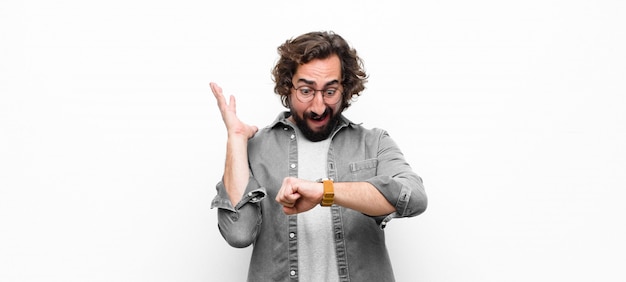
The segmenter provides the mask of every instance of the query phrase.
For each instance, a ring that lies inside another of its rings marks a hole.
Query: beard
[[[338,123],[340,115],[333,112],[333,110],[329,107],[327,107],[323,114],[319,115],[315,113],[311,112],[307,112],[303,113],[303,118],[297,115],[295,111],[291,109],[293,119],[300,130],[305,137],[312,142],[316,142],[324,140],[328,138],[331,134],[335,128]],[[306,122],[307,119],[314,119],[325,118],[328,114],[329,120],[327,124],[322,128],[317,131],[313,130]]]

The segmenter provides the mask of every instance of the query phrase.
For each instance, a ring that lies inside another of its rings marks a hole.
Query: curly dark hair
[[[341,84],[343,87],[342,97],[343,111],[350,106],[353,98],[359,96],[364,89],[368,77],[363,68],[363,61],[357,54],[356,50],[350,46],[341,36],[330,31],[322,31],[318,32],[310,32],[288,40],[283,44],[277,48],[280,57],[276,65],[272,70],[273,80],[275,83],[274,92],[280,96],[283,106],[289,108],[289,96],[293,86],[292,79],[298,67],[315,59],[325,59],[333,55],[338,55],[341,62],[342,79]]]

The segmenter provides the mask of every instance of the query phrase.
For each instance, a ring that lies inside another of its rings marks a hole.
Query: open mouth
[[[319,121],[324,120],[327,116],[327,114],[322,114],[324,115],[320,115],[312,116],[311,118],[312,120]]]

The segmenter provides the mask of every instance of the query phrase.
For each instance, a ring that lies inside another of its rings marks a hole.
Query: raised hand
[[[247,141],[247,139],[251,138],[255,135],[258,130],[257,126],[252,126],[244,123],[237,117],[236,112],[236,102],[235,97],[231,95],[228,104],[223,94],[222,88],[215,83],[211,81],[210,86],[212,91],[217,101],[218,106],[220,110],[222,118],[227,129],[229,137],[240,136],[245,137]]]
[[[215,97],[228,133],[225,167],[223,179],[226,190],[233,206],[239,202],[244,192],[248,182],[249,174],[247,151],[247,145],[248,139],[253,137],[259,129],[255,126],[250,126],[240,121],[236,114],[236,102],[234,96],[230,96],[230,100],[227,104],[221,89],[217,84],[212,82],[210,86]]]

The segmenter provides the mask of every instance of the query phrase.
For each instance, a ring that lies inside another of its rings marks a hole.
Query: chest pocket
[[[349,164],[350,173],[351,181],[362,181],[376,176],[376,169],[378,161],[377,159],[368,159],[366,160],[357,162],[353,162]]]

